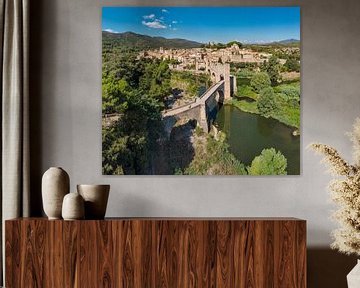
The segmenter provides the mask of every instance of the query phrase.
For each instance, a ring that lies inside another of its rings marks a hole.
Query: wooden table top
[[[145,221],[306,221],[306,220],[293,217],[107,217],[102,220],[74,220],[77,221],[130,221],[134,220]],[[10,219],[5,221],[29,221],[33,220],[40,221],[65,221],[62,219],[53,220],[49,220],[45,217],[22,217],[20,218]]]

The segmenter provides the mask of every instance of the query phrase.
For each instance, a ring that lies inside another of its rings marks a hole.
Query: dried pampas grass
[[[338,204],[338,209],[333,215],[333,219],[343,226],[332,233],[334,241],[331,247],[347,254],[355,254],[360,255],[360,118],[357,118],[354,124],[352,133],[348,133],[353,144],[353,155],[355,164],[351,165],[341,157],[337,150],[330,146],[318,143],[313,143],[308,146],[316,152],[325,155],[324,162],[328,164],[331,173],[337,177],[330,182],[329,187],[331,193],[331,197],[334,202]]]

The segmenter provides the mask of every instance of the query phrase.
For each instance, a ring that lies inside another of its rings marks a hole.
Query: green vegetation
[[[166,62],[158,60],[142,59],[140,60],[136,59],[136,52],[129,50],[123,50],[121,54],[119,49],[107,49],[103,48],[103,68],[102,81],[103,99],[102,110],[103,114],[116,113],[119,117],[119,121],[114,125],[103,127],[103,156],[102,160],[103,164],[103,173],[111,175],[118,174],[146,174],[151,167],[151,159],[156,149],[156,141],[163,132],[161,120],[161,111],[163,107],[164,98],[171,92],[170,79],[171,74]]]
[[[250,84],[254,91],[259,93],[262,90],[271,86],[271,82],[268,73],[265,72],[255,73],[251,80]]]
[[[240,48],[244,45],[243,44],[237,41],[230,41],[232,42],[224,43],[209,43],[202,46],[205,48],[218,49],[222,49],[230,47],[235,44],[239,46]]]
[[[231,71],[234,72],[242,71],[246,70],[251,71],[255,71],[253,70],[259,67],[258,63],[246,62],[234,63],[236,62],[232,62],[230,63]]]
[[[236,94],[240,97],[247,97],[256,100],[258,98],[258,94],[253,90],[251,86],[247,85],[240,85],[242,86],[238,86],[238,90]]]
[[[228,145],[226,142],[226,135],[219,131],[216,139],[213,134],[204,135],[196,138],[195,147],[195,155],[192,161],[188,167],[183,171],[183,174],[190,175],[246,175],[247,173],[245,167],[245,165],[235,158],[235,156],[229,152]]]
[[[246,167],[243,163],[236,159],[234,155],[229,152],[229,147],[226,141],[226,136],[223,132],[218,132],[216,138],[213,133],[206,135],[198,131],[196,132],[195,155],[189,166],[183,171],[180,169],[175,170],[177,174],[196,175],[287,175],[287,160],[280,151],[276,152],[274,148],[263,150],[260,155],[255,157],[250,166]]]
[[[195,75],[190,72],[186,71],[172,71],[170,84],[173,89],[179,89],[183,91],[184,98],[187,99],[194,100],[194,97],[201,95],[201,90],[204,86],[208,87],[211,83],[210,76],[206,74],[199,74]]]
[[[162,47],[167,49],[170,48],[180,48],[184,49],[191,48],[199,48],[203,46],[203,44],[198,42],[181,39],[168,39],[161,37],[153,37],[146,35],[137,34],[132,32],[118,33],[113,33],[102,31],[102,39],[103,47],[109,49],[121,47],[121,49],[135,49],[139,50],[148,49],[154,49]]]
[[[280,84],[272,88],[270,86],[266,94],[264,91],[258,94],[252,86],[248,85],[244,85],[238,86],[237,98],[233,98],[229,103],[245,112],[258,114],[276,119],[285,124],[296,128],[300,128],[300,79]],[[253,102],[242,100],[243,97],[251,98],[256,101]],[[273,88],[273,93],[269,91]]]
[[[287,71],[292,72],[300,72],[300,64],[298,60],[294,57],[289,57],[285,63],[284,66],[285,67]]]
[[[251,166],[247,167],[247,172],[248,170],[249,175],[287,175],[286,167],[287,169],[287,160],[284,155],[282,155],[280,151],[276,152],[277,151],[273,148],[269,149],[264,149],[259,156],[255,157],[251,164]]]
[[[266,117],[270,117],[270,116],[275,114],[278,108],[277,103],[275,99],[275,94],[272,87],[268,87],[261,90],[257,101],[257,107],[260,114]]]
[[[278,84],[280,82],[281,78],[280,72],[281,68],[281,66],[277,57],[275,56],[271,56],[269,60],[263,63],[260,68],[261,68],[261,71],[265,72],[269,75],[271,83],[274,86]]]
[[[276,97],[276,101],[278,105],[278,111],[271,116],[272,117],[288,125],[298,128],[300,127],[300,81],[295,81],[288,84],[282,84],[275,87],[274,88],[275,93]]]
[[[258,107],[257,108],[257,103],[256,101],[252,102],[249,102],[245,100],[241,100],[233,99],[230,102],[230,104],[245,112],[256,114],[259,114]]]
[[[298,60],[300,60],[300,41],[292,41],[294,42],[282,43],[273,43],[265,45],[254,44],[250,44],[244,45],[242,46],[247,49],[251,49],[252,51],[268,53],[274,55],[279,58],[285,59],[289,56],[294,55],[292,56],[297,56]]]
[[[193,119],[182,119],[175,124],[170,134],[166,134],[161,113],[168,101],[173,101],[168,96],[177,90],[182,92],[183,97],[175,101],[193,99],[201,93],[204,86],[210,86],[210,76],[206,74],[195,75],[187,71],[178,72],[169,70],[169,64],[175,64],[174,60],[139,58],[139,52],[145,48],[172,47],[199,47],[196,42],[177,39],[167,39],[129,33],[113,33],[103,32],[102,111],[104,117],[109,116],[110,122],[103,121],[102,133],[103,153],[102,151],[103,173],[109,175],[132,174],[163,174],[212,175],[281,175],[286,174],[286,157],[272,149],[264,149],[261,154],[254,159],[248,168],[230,152],[225,133],[214,131],[206,135]],[[261,72],[259,72],[259,65],[255,63],[244,63],[232,64],[231,69],[239,80],[237,95],[252,98],[247,101],[240,98],[230,100],[231,104],[247,112],[259,114],[277,119],[294,127],[300,127],[300,81],[281,82],[279,61],[273,56],[268,62],[261,66]],[[298,61],[295,56],[288,56],[285,71],[296,71]],[[224,45],[228,47],[242,43],[231,42],[226,44],[212,44],[211,48],[219,49]]]

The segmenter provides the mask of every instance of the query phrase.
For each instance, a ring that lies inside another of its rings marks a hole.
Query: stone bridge
[[[170,135],[172,128],[178,120],[183,118],[190,119],[195,119],[200,127],[207,133],[209,132],[213,121],[215,120],[219,107],[219,103],[222,104],[232,96],[236,91],[236,78],[230,75],[230,64],[212,63],[208,63],[206,66],[206,72],[211,75],[212,82],[216,82],[204,94],[197,98],[192,102],[163,112],[163,120],[167,134]]]

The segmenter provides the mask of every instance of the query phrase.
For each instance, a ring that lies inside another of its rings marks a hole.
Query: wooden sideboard
[[[153,287],[168,287],[172,288],[196,287],[257,288],[268,287],[301,288],[306,287],[306,221],[292,218],[251,218],[127,218],[76,221],[50,220],[42,218],[23,218],[5,221],[6,253],[6,287],[43,287],[47,288],[80,287],[90,288],[111,287],[130,287],[134,288]]]

